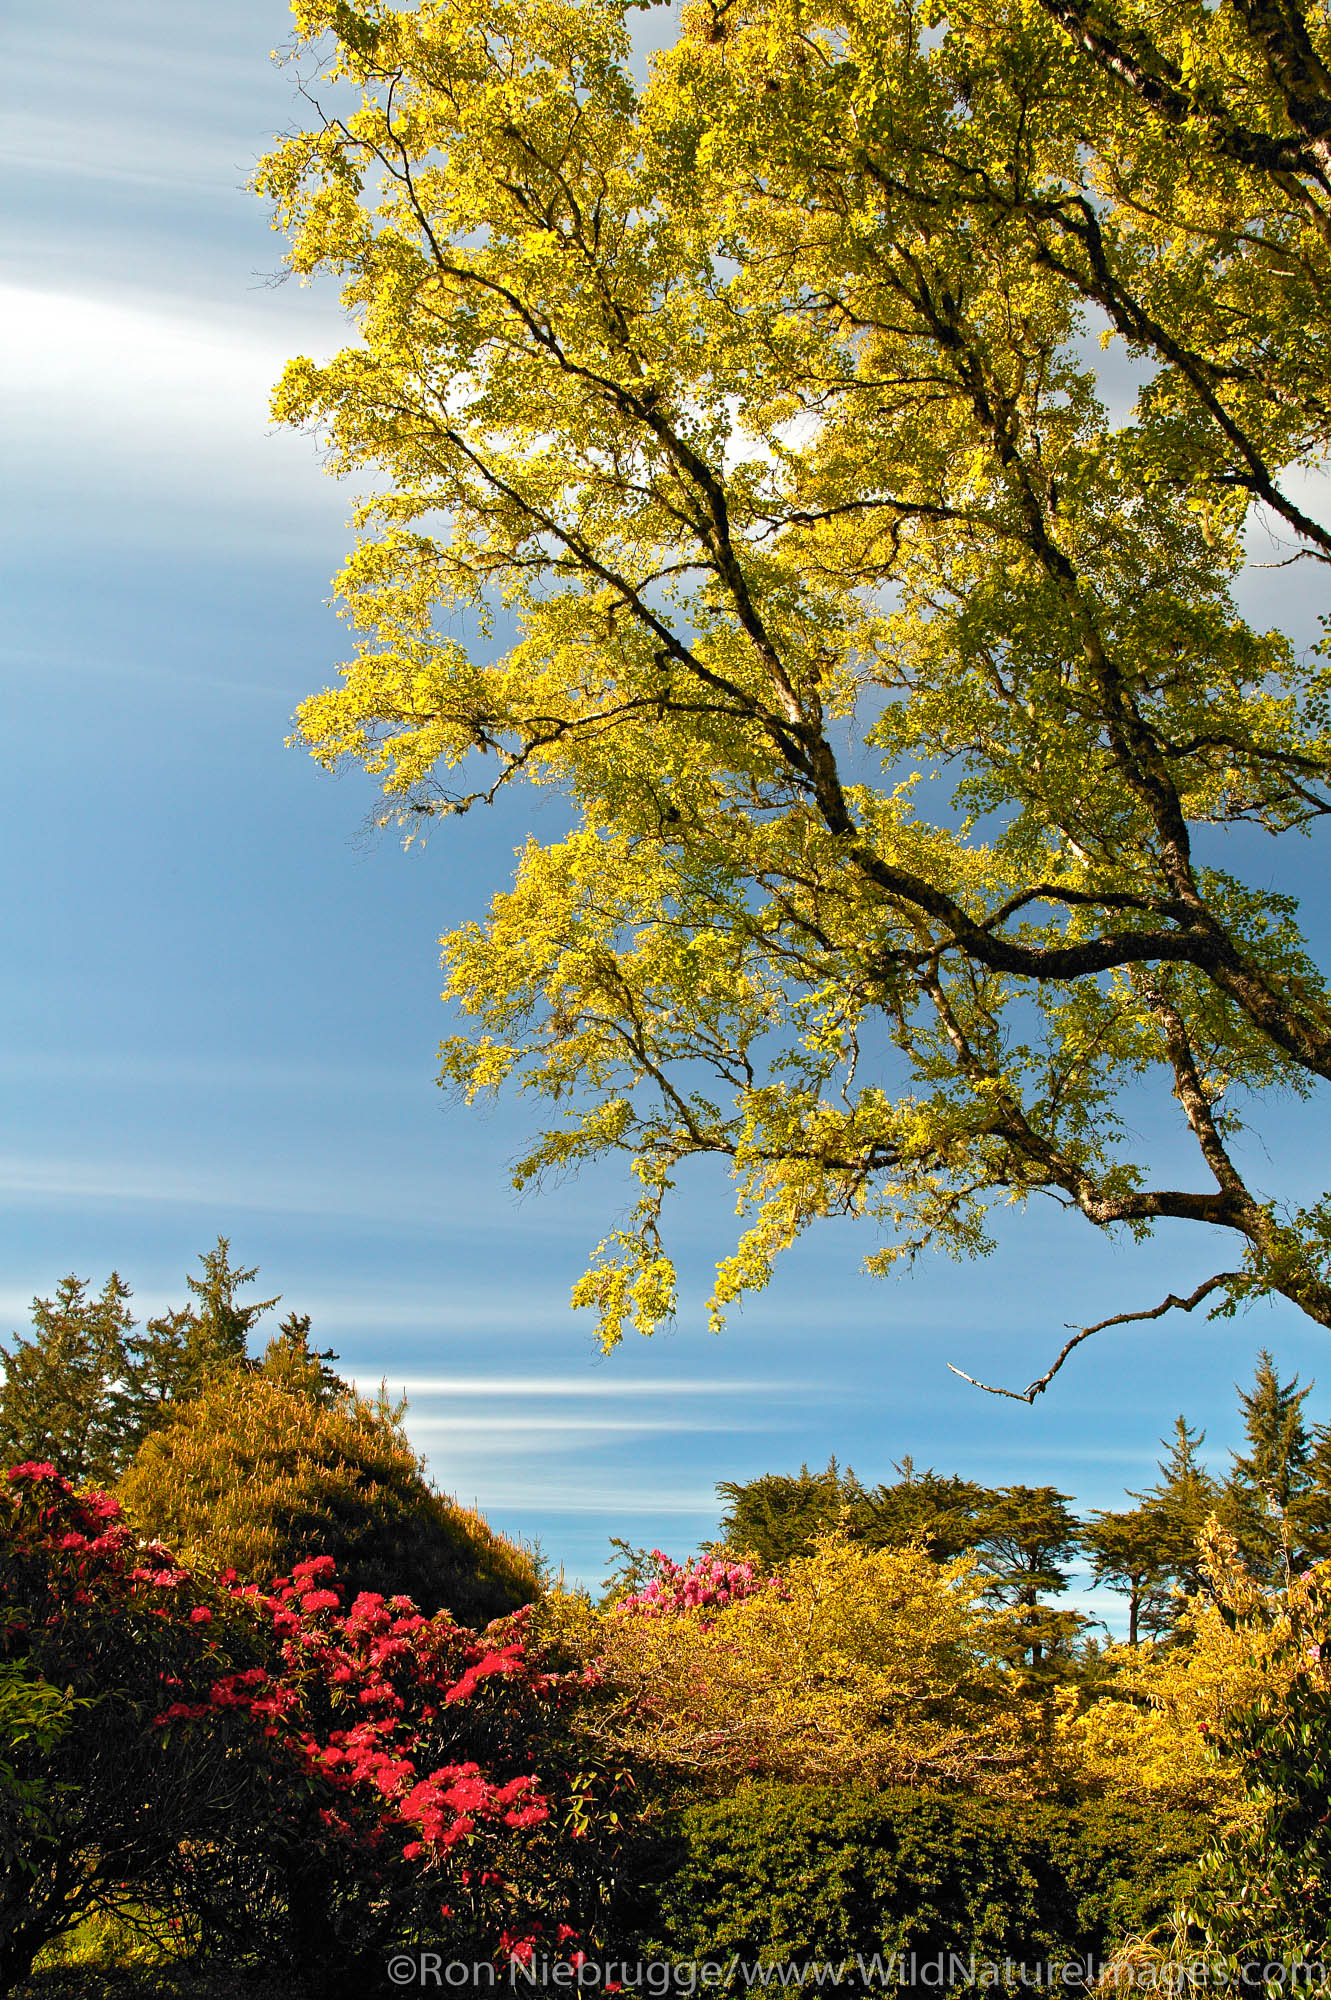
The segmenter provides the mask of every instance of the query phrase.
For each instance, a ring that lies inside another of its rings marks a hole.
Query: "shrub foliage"
[[[232,1371],[217,1377],[180,1410],[173,1423],[147,1440],[119,1491],[127,1513],[146,1531],[207,1562],[232,1566],[246,1579],[264,1579],[310,1557],[330,1554],[347,1589],[409,1594],[428,1612],[443,1608],[469,1623],[509,1613],[539,1594],[539,1575],[524,1550],[494,1533],[480,1515],[445,1498],[430,1486],[391,1406],[367,1401],[349,1389],[315,1395],[290,1370],[283,1351],[280,1373]]]
[[[314,1557],[266,1590],[197,1577],[156,1544],[139,1544],[113,1499],[76,1491],[47,1463],[13,1468],[0,1492],[0,1661],[36,1693],[5,1749],[0,1835],[11,1864],[0,1890],[0,1988],[25,1974],[37,1949],[100,1910],[178,1923],[203,1947],[224,1947],[231,1957],[322,1969],[322,1992],[352,1990],[388,1940],[439,1937],[460,1957],[569,1951],[595,1935],[613,1873],[626,1792],[614,1774],[602,1777],[569,1750],[565,1717],[581,1681],[531,1641],[524,1613],[475,1633],[441,1612],[427,1619],[407,1597],[361,1592],[347,1608],[329,1556]],[[69,1690],[58,1733],[45,1726],[49,1688]]]
[[[1094,1808],[1071,1810],[1030,1803],[1009,1804],[912,1790],[793,1786],[759,1781],[720,1801],[695,1804],[680,1816],[678,1864],[660,1892],[657,1915],[660,1951],[672,1958],[724,1956],[843,1965],[915,1952],[922,1961],[954,1953],[1019,1964],[1099,1955],[1119,1931],[1164,1915],[1198,1844],[1192,1819],[1180,1812]]]

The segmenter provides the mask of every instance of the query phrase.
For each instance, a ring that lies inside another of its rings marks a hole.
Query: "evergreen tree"
[[[1164,1518],[1156,1505],[1148,1503],[1131,1510],[1094,1512],[1082,1530],[1082,1543],[1090,1557],[1095,1583],[1103,1583],[1128,1598],[1129,1622],[1128,1643],[1136,1647],[1143,1632],[1154,1636],[1168,1629],[1173,1622],[1169,1586],[1172,1579],[1171,1556]]]
[[[946,1561],[977,1546],[982,1536],[982,1523],[996,1498],[994,1491],[955,1475],[941,1475],[932,1469],[916,1472],[912,1458],[906,1457],[894,1468],[899,1476],[894,1484],[881,1484],[865,1496],[857,1516],[857,1538],[874,1547],[899,1547],[916,1540],[935,1561]]]
[[[173,1309],[148,1319],[142,1331],[133,1340],[129,1360],[127,1396],[133,1451],[156,1429],[169,1420],[173,1408],[184,1396],[196,1373],[193,1357],[194,1317],[189,1307]]]
[[[349,1384],[329,1365],[339,1358],[333,1349],[315,1350],[310,1345],[311,1316],[292,1311],[280,1324],[278,1332],[268,1343],[261,1364],[261,1374],[293,1393],[301,1395],[323,1407],[331,1407],[350,1393]]]
[[[129,1345],[135,1322],[129,1309],[130,1289],[113,1271],[99,1295],[90,1295],[88,1281],[71,1274],[58,1283],[55,1299],[33,1299],[31,1336],[15,1335],[12,1349],[0,1344],[5,1373],[0,1392],[0,1452],[7,1463],[49,1459],[72,1481],[113,1482],[126,1461],[133,1425],[128,1399]]]
[[[1198,1550],[1199,1537],[1208,1518],[1218,1510],[1222,1491],[1198,1457],[1206,1432],[1192,1430],[1182,1414],[1177,1417],[1167,1457],[1158,1463],[1159,1481],[1143,1492],[1129,1495],[1150,1510],[1158,1535],[1163,1575],[1180,1592],[1195,1596],[1203,1587]],[[1165,1598],[1165,1622],[1161,1630],[1174,1628],[1181,1599],[1172,1593]]]
[[[1081,1544],[1081,1526],[1070,1510],[1069,1497],[1050,1486],[1034,1487],[1019,1484],[997,1489],[977,1523],[980,1568],[988,1579],[986,1594],[992,1604],[1006,1608],[1010,1615],[1012,1653],[1037,1671],[1068,1653],[1084,1621],[1077,1613],[1058,1612],[1041,1600],[1065,1592],[1070,1577],[1066,1565]]]
[[[656,1552],[632,1543],[623,1537],[611,1536],[608,1541],[611,1554],[608,1573],[602,1582],[602,1593],[597,1601],[599,1610],[608,1610],[624,1598],[641,1592],[658,1574]],[[718,1543],[714,1547],[725,1548],[726,1544]]]
[[[1252,1572],[1270,1583],[1284,1582],[1292,1570],[1303,1567],[1312,1559],[1311,1543],[1316,1537],[1322,1503],[1313,1478],[1314,1442],[1302,1408],[1313,1386],[1300,1388],[1297,1376],[1282,1384],[1269,1350],[1259,1353],[1251,1392],[1238,1391],[1250,1451],[1235,1455],[1223,1495],[1222,1514]]]
[[[247,1364],[247,1339],[255,1323],[278,1299],[243,1302],[238,1295],[255,1280],[256,1270],[231,1266],[229,1239],[219,1236],[215,1248],[201,1257],[202,1273],[186,1280],[193,1297],[187,1306],[152,1317],[139,1332],[129,1309],[130,1288],[113,1272],[99,1296],[89,1294],[88,1282],[72,1274],[61,1281],[54,1299],[33,1300],[33,1331],[9,1349],[0,1343],[5,1378],[0,1386],[0,1452],[8,1461],[50,1458],[70,1478],[113,1484],[123,1473],[140,1446],[218,1373]],[[313,1370],[318,1395],[345,1385],[324,1364],[335,1357],[308,1349],[309,1319],[293,1315],[284,1324],[281,1366]]]
[[[219,1235],[214,1249],[202,1255],[203,1274],[199,1277],[187,1276],[187,1285],[194,1298],[188,1309],[194,1321],[187,1368],[191,1376],[177,1393],[195,1393],[213,1370],[246,1362],[248,1337],[257,1320],[280,1301],[280,1296],[241,1305],[236,1294],[255,1280],[258,1267],[244,1269],[231,1267],[229,1238]]]
[[[280,1302],[278,1297],[242,1304],[237,1295],[257,1277],[257,1267],[232,1268],[229,1239],[220,1235],[213,1250],[201,1254],[202,1274],[185,1281],[194,1296],[190,1303],[149,1320],[133,1344],[129,1385],[135,1448],[172,1418],[177,1407],[200,1394],[216,1372],[248,1364],[247,1337],[261,1315]]]
[[[718,1547],[757,1557],[764,1568],[775,1571],[791,1560],[808,1552],[817,1536],[836,1526],[868,1547],[899,1547],[916,1540],[934,1560],[944,1561],[978,1545],[980,1521],[995,1496],[990,1489],[957,1476],[917,1470],[908,1456],[895,1467],[899,1479],[867,1491],[851,1469],[841,1470],[834,1456],[822,1472],[810,1473],[806,1464],[797,1476],[767,1474],[744,1483],[724,1482],[716,1490],[732,1504],[722,1523]]]
[[[1305,1539],[1308,1550],[1313,1559],[1320,1562],[1331,1558],[1331,1424],[1315,1426],[1312,1435],[1312,1450],[1308,1466],[1310,1482],[1305,1525]]]
[[[731,1504],[722,1520],[718,1545],[737,1554],[753,1556],[765,1570],[777,1572],[793,1558],[807,1553],[819,1535],[839,1525],[853,1529],[865,1499],[864,1489],[849,1467],[843,1474],[833,1456],[824,1470],[813,1474],[805,1463],[797,1476],[766,1474],[745,1482],[720,1482],[717,1493]]]

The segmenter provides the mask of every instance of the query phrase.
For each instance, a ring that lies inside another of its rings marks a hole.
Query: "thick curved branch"
[[[773,699],[765,704],[705,663],[666,625],[635,585],[552,512],[520,491],[481,456],[454,423],[436,421],[437,433],[491,489],[562,546],[583,572],[612,587],[669,658],[751,719],[808,794],[853,867],[913,920],[922,915],[942,930],[927,953],[958,951],[990,970],[1041,980],[1076,978],[1130,965],[1185,962],[1208,976],[1295,1062],[1331,1078],[1331,1024],[1296,1006],[1245,959],[1206,906],[1193,877],[1187,821],[1160,746],[1143,720],[1105,648],[1075,568],[1051,531],[1045,502],[1019,444],[1014,407],[989,377],[955,299],[932,288],[919,260],[906,256],[917,310],[954,371],[1019,498],[1029,548],[1064,599],[1101,698],[1114,759],[1156,828],[1178,915],[1176,929],[1113,932],[1067,944],[1021,944],[993,935],[991,925],[919,874],[889,864],[868,845],[851,811],[816,696],[801,699],[755,603],[733,537],[725,479],[684,437],[649,382],[629,383],[568,354],[554,327],[503,279],[458,263],[439,240],[413,180],[367,141],[347,140],[372,152],[404,185],[436,271],[458,286],[480,290],[502,305],[549,364],[614,407],[624,419],[653,436],[699,501],[698,533],[741,627],[767,671]],[[897,962],[915,964],[916,953],[902,953]]]
[[[1331,195],[1331,102],[1314,86],[1304,95],[1294,83],[1311,84],[1311,73],[1302,64],[1284,61],[1291,26],[1285,11],[1252,3],[1244,7],[1250,32],[1262,43],[1268,67],[1279,78],[1286,111],[1297,131],[1279,136],[1240,125],[1224,108],[1188,85],[1181,71],[1159,49],[1146,45],[1103,10],[1082,0],[1040,0],[1046,12],[1099,67],[1172,125],[1205,123],[1213,150],[1238,164],[1280,176],[1281,186],[1296,193],[1325,225],[1325,212],[1296,178],[1303,174]]]
[[[1178,340],[1133,297],[1115,276],[1104,248],[1100,222],[1089,202],[1082,198],[1075,203],[1081,220],[1073,221],[1065,210],[1051,209],[1051,217],[1076,237],[1087,255],[1089,272],[1079,272],[1047,244],[1041,245],[1039,260],[1097,302],[1127,340],[1151,349],[1169,364],[1184,380],[1244,467],[1235,480],[1268,506],[1311,545],[1319,560],[1331,561],[1331,532],[1282,493],[1260,452],[1217,394],[1213,369]]]

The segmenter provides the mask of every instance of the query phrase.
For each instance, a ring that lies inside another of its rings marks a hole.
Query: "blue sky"
[[[1312,1413],[1331,1418],[1326,1337],[1282,1307],[1218,1325],[1179,1320],[1090,1342],[1035,1409],[982,1397],[946,1371],[947,1361],[1006,1383],[1040,1372],[1071,1323],[1146,1304],[1205,1275],[1207,1251],[1179,1229],[1140,1253],[1048,1211],[1012,1217],[999,1255],[973,1268],[934,1262],[886,1285],[858,1272],[867,1243],[846,1225],[809,1239],[719,1339],[703,1329],[699,1305],[732,1221],[725,1182],[698,1177],[675,1214],[686,1300],[675,1332],[602,1358],[566,1298],[590,1245],[629,1196],[610,1172],[518,1201],[505,1174],[523,1128],[507,1110],[485,1117],[447,1106],[432,1079],[442,1032],[436,937],[500,886],[515,846],[555,808],[524,799],[448,827],[411,854],[359,833],[372,802],[368,780],[325,776],[282,742],[296,701],[327,678],[342,636],[324,600],[347,541],[348,496],[322,475],[306,440],[270,431],[266,395],[287,354],[341,344],[335,300],[269,281],[281,249],[243,183],[271,134],[294,121],[290,79],[266,60],[287,29],[276,0],[233,0],[224,8],[131,0],[98,14],[71,0],[21,1],[8,15],[1,164],[13,223],[1,266],[7,454],[2,701],[6,731],[0,1065],[8,1114],[0,1144],[0,1325],[22,1326],[30,1299],[72,1268],[98,1282],[117,1265],[146,1311],[183,1298],[183,1273],[220,1230],[363,1380],[409,1391],[411,1432],[441,1482],[586,1580],[601,1577],[611,1533],[685,1553],[716,1525],[715,1481],[838,1458],[877,1480],[902,1456],[996,1482],[1053,1480],[1091,1507],[1145,1482],[1176,1411],[1204,1425],[1217,1467],[1238,1437],[1233,1387],[1266,1342],[1285,1370],[1324,1376]],[[1281,1111],[1267,1129],[1272,1188],[1318,1186],[1323,1118]],[[1306,638],[1313,612],[1296,571],[1253,573],[1250,602]],[[1320,846],[1296,857],[1318,929],[1325,915]]]

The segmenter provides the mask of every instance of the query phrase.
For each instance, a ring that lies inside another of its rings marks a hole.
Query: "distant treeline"
[[[1304,1410],[1310,1388],[1281,1379],[1269,1351],[1261,1351],[1251,1389],[1238,1395],[1248,1449],[1234,1456],[1227,1476],[1213,1477],[1199,1457],[1205,1436],[1179,1415],[1152,1486],[1125,1495],[1132,1505],[1076,1516],[1069,1497],[1050,1484],[989,1487],[959,1476],[917,1469],[910,1457],[896,1465],[897,1479],[868,1486],[833,1458],[822,1471],[766,1475],[717,1487],[727,1506],[715,1548],[754,1557],[766,1570],[778,1572],[833,1526],[868,1547],[894,1547],[916,1539],[939,1561],[972,1551],[988,1581],[991,1600],[1023,1610],[1025,1626],[1044,1653],[1065,1651],[1088,1620],[1041,1603],[1066,1591],[1075,1561],[1087,1562],[1095,1580],[1126,1598],[1130,1641],[1170,1635],[1181,1612],[1182,1596],[1201,1588],[1197,1535],[1213,1513],[1234,1538],[1251,1573],[1275,1585],[1331,1553],[1331,1425],[1311,1425]],[[619,1563],[610,1591],[622,1590],[644,1567],[643,1553],[617,1540]]]
[[[833,1526],[867,1547],[894,1547],[916,1539],[938,1561],[974,1552],[994,1601],[1020,1611],[1035,1659],[1068,1651],[1088,1621],[1045,1602],[1065,1593],[1076,1561],[1087,1562],[1095,1580],[1126,1598],[1130,1642],[1173,1632],[1183,1594],[1199,1589],[1197,1537],[1208,1516],[1217,1515],[1252,1574],[1273,1584],[1331,1554],[1331,1425],[1312,1425],[1304,1409],[1310,1389],[1281,1379],[1270,1352],[1262,1350],[1251,1388],[1238,1396],[1248,1446],[1221,1479],[1210,1474],[1199,1456],[1205,1437],[1179,1415],[1153,1485],[1125,1496],[1131,1505],[1076,1516],[1069,1496],[1050,1484],[987,1485],[901,1461],[895,1480],[868,1486],[833,1458],[822,1471],[767,1475],[717,1486],[727,1507],[715,1546],[778,1571]],[[310,1316],[289,1312],[259,1360],[248,1353],[252,1330],[279,1299],[242,1299],[258,1272],[232,1264],[229,1240],[221,1236],[187,1281],[187,1303],[137,1324],[128,1285],[113,1271],[99,1293],[73,1273],[33,1304],[31,1330],[0,1347],[0,1459],[48,1459],[74,1481],[114,1486],[124,1479],[149,1439],[170,1429],[206,1391],[239,1372],[300,1389],[305,1405],[346,1408],[352,1392],[331,1366],[336,1355],[310,1346]],[[612,1596],[645,1572],[646,1554],[617,1539]]]

